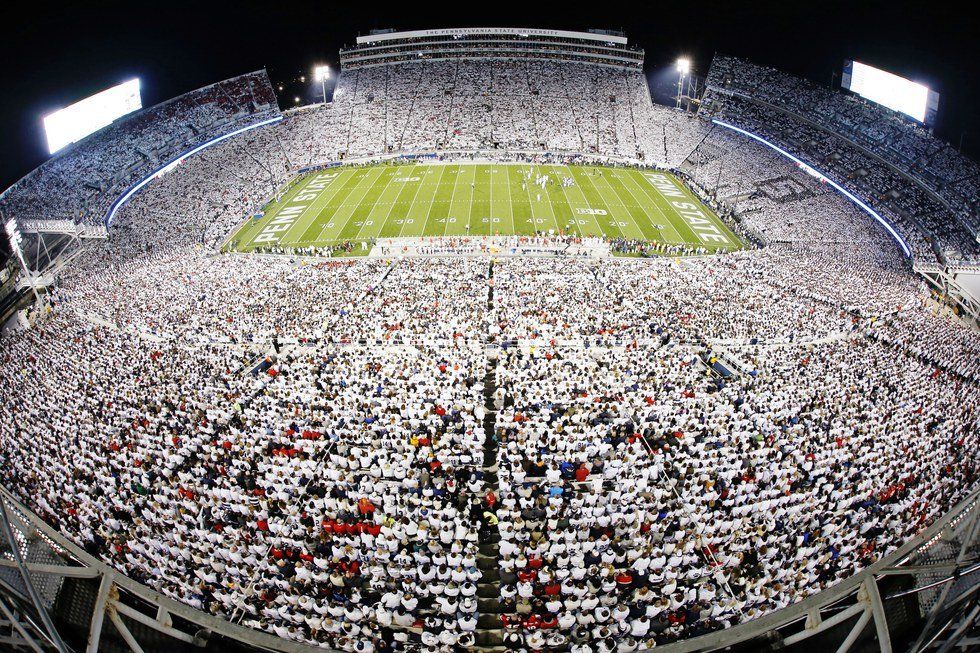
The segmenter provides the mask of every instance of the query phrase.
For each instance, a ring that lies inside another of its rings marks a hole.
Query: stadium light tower
[[[320,82],[323,100],[324,105],[326,103],[325,86],[325,82],[330,76],[330,67],[327,65],[316,65],[314,68],[314,79]]]
[[[676,68],[679,74],[676,103],[676,109],[681,109],[681,103],[683,84],[685,78],[689,75],[691,68],[691,60],[686,57],[681,57],[676,62]]]
[[[12,251],[16,254],[24,275],[25,280],[29,281],[38,307],[42,307],[44,304],[38,291],[34,272],[33,274],[26,264],[21,247],[23,238],[15,218],[10,218],[5,224],[5,230],[8,236],[8,240]]]

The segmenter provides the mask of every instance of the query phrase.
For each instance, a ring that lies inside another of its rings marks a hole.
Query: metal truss
[[[867,638],[866,631],[872,626],[880,653],[893,653],[893,647],[886,606],[897,599],[947,585],[952,588],[956,580],[971,574],[974,579],[971,590],[945,597],[945,609],[934,608],[937,614],[947,615],[945,620],[927,615],[920,647],[906,653],[947,652],[955,649],[942,647],[947,644],[954,646],[969,638],[970,624],[977,624],[977,614],[955,610],[977,600],[980,583],[976,561],[968,554],[951,561],[935,561],[933,553],[939,543],[955,543],[959,550],[977,552],[980,518],[980,490],[975,490],[949,513],[912,540],[859,573],[830,588],[783,609],[724,630],[656,648],[657,653],[707,653],[754,641],[768,641],[762,650],[792,649],[796,645],[844,624],[852,624],[848,634],[837,644],[836,653],[848,653],[860,641]],[[897,575],[910,576],[915,586],[909,591],[883,597],[879,589],[880,579]],[[939,637],[928,634],[942,629]]]
[[[132,653],[144,653],[144,649],[129,625],[135,623],[152,630],[158,635],[151,650],[170,650],[171,646],[161,648],[160,640],[204,648],[212,635],[228,638],[257,650],[287,653],[310,653],[328,650],[291,641],[220,619],[169,598],[127,577],[90,555],[49,526],[24,506],[0,485],[0,528],[4,533],[0,545],[0,650],[21,650],[39,653],[73,653],[59,634],[48,614],[48,608],[35,585],[46,579],[91,579],[99,581],[84,649],[85,653],[98,653],[107,620]],[[57,562],[43,563],[29,561],[22,551],[45,553]],[[12,573],[21,580],[15,585],[6,581]],[[179,618],[182,625],[175,625],[175,618]]]
[[[974,268],[961,268],[954,266],[942,267],[938,265],[917,264],[913,266],[914,271],[924,278],[931,288],[939,292],[945,300],[959,309],[963,317],[976,328],[980,328],[980,298],[975,297],[958,283],[956,276],[960,273],[966,271],[974,271]]]
[[[84,249],[86,241],[108,239],[107,228],[103,225],[90,225],[69,220],[58,220],[25,220],[17,222],[16,237],[11,240],[23,271],[17,284],[17,290],[32,289],[39,304],[43,301],[40,292],[54,284],[54,280],[61,269]]]
[[[975,510],[966,518],[961,520],[953,535],[947,543],[958,547],[955,559],[951,564],[928,564],[928,555],[923,556],[927,564],[923,565],[926,573],[939,574],[940,578],[926,583],[912,592],[921,593],[940,588],[938,596],[926,614],[926,621],[918,638],[911,648],[909,653],[923,653],[927,651],[937,651],[941,653],[961,648],[980,647],[980,641],[975,637],[967,637],[972,632],[975,636],[980,624],[980,550],[980,510]]]

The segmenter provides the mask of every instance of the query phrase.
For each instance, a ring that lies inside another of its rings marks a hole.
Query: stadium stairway
[[[477,590],[479,615],[476,634],[476,650],[497,652],[506,650],[503,644],[503,629],[501,619],[500,597],[499,548],[500,535],[496,524],[481,527],[479,538],[479,549],[477,560],[482,575]],[[484,444],[482,472],[485,483],[485,491],[499,495],[499,487],[497,453],[497,441],[495,431],[496,414],[494,396],[497,389],[497,357],[487,356],[488,363],[484,379],[484,390],[485,412],[483,420]],[[493,263],[491,262],[488,274],[489,284],[488,311],[493,312]]]

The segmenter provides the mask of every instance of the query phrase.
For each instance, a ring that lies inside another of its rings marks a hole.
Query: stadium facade
[[[641,71],[643,64],[643,49],[630,47],[624,34],[606,31],[578,32],[558,30],[482,28],[461,28],[440,30],[422,30],[407,32],[387,32],[358,37],[356,46],[342,50],[340,54],[341,65],[346,70],[376,65],[411,62],[420,60],[445,61],[456,59],[480,60],[511,59],[530,61],[537,59],[584,63]]]

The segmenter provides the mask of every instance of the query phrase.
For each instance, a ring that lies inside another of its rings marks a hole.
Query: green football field
[[[383,164],[365,167],[338,167],[310,173],[296,181],[281,197],[266,206],[263,216],[250,218],[226,241],[225,249],[241,251],[317,248],[381,238],[503,235],[545,233],[634,239],[695,246],[711,251],[739,249],[741,243],[731,230],[669,173],[650,170],[570,165],[492,164],[480,163],[446,164],[445,163]]]

